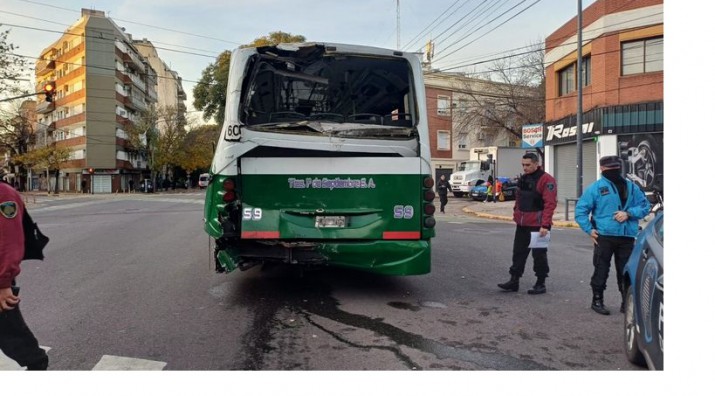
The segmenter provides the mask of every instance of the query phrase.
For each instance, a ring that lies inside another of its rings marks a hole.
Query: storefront
[[[630,105],[612,106],[590,110],[583,115],[583,144],[582,148],[583,178],[583,190],[599,177],[598,158],[607,155],[619,155],[623,160],[624,176],[637,183],[646,191],[651,191],[655,182],[663,172],[663,101]],[[547,161],[547,171],[553,174],[557,181],[560,201],[566,198],[576,198],[577,188],[577,174],[576,115],[568,117],[546,124],[545,141]]]

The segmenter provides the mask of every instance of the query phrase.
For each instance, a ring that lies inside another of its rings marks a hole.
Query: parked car
[[[663,211],[659,210],[638,235],[633,251],[624,269],[624,343],[626,356],[630,362],[655,370],[663,370],[663,330],[664,326],[663,309],[663,226],[664,222]]]
[[[200,175],[198,181],[198,187],[201,189],[207,188],[209,180],[209,175],[208,173],[204,173]]]
[[[498,199],[501,201],[514,200],[516,196],[517,182],[515,179],[511,179],[507,177],[498,177],[502,184],[502,195]],[[487,190],[486,181],[473,187],[470,191],[470,196],[473,200],[484,201],[487,199]]]
[[[140,183],[140,190],[141,192],[152,193],[154,192],[154,189],[153,184],[150,179],[143,179]]]

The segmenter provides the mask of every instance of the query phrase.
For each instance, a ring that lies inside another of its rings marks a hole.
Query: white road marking
[[[94,366],[92,370],[97,371],[149,371],[147,370],[160,371],[168,364],[164,362],[142,359],[107,355],[103,355],[99,362]],[[0,354],[0,371],[10,371],[25,370],[25,368],[20,366],[13,360],[1,353]],[[41,346],[45,351],[49,351],[50,347]],[[50,359],[50,370],[52,370],[52,359]]]
[[[0,371],[21,370],[25,370],[23,367],[19,366],[16,362],[5,355],[0,351]],[[50,348],[45,346],[40,347],[49,352]]]
[[[94,366],[93,371],[109,370],[118,371],[116,370],[127,371],[135,370],[142,371],[150,370],[161,371],[166,366],[166,362],[155,361],[142,359],[124,357],[108,355],[104,355],[98,363]]]

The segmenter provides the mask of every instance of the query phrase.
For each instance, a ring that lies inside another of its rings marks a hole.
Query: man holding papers
[[[512,265],[509,270],[511,278],[506,282],[497,285],[504,290],[514,292],[519,290],[519,279],[523,274],[530,251],[534,262],[534,269],[537,279],[536,283],[532,289],[528,290],[528,294],[542,294],[546,292],[545,280],[549,272],[547,253],[548,237],[552,224],[552,218],[557,205],[557,191],[555,179],[541,168],[539,164],[539,158],[537,154],[529,152],[522,157],[522,166],[524,173],[519,179],[514,208],[513,218],[516,224],[516,229],[513,247]],[[536,234],[536,240],[532,246],[532,233]]]

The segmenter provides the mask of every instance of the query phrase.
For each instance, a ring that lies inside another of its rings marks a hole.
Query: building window
[[[437,149],[440,150],[450,150],[450,132],[448,131],[437,131]]]
[[[576,90],[575,71],[576,65],[572,64],[558,72],[559,88],[559,96],[566,95]]]
[[[622,75],[630,75],[663,70],[663,37],[642,40],[621,43],[621,67]]]
[[[438,115],[449,115],[450,109],[450,98],[447,96],[438,96],[437,103],[437,111]]]
[[[587,86],[591,84],[591,58],[592,57],[588,56],[582,58],[582,74],[581,72],[582,80],[582,86]]]
[[[559,96],[566,95],[577,90],[576,70],[577,62],[574,62],[558,72],[559,84]],[[582,86],[587,86],[591,84],[591,56],[582,57],[581,67],[582,73],[581,72]]]
[[[458,149],[461,150],[467,150],[468,148],[468,138],[467,134],[461,132],[458,136]]]

